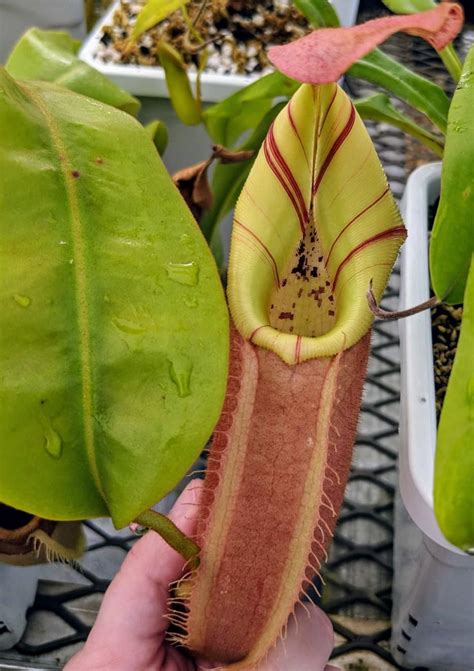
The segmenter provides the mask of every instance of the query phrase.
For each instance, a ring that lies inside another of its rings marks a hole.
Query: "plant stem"
[[[446,47],[438,52],[438,53],[444,64],[446,68],[451,75],[457,84],[461,76],[462,70],[462,63],[457,53],[454,48],[452,43]]]
[[[181,11],[189,33],[191,35],[196,39],[199,44],[202,44],[204,41],[204,39],[195,27],[195,23],[191,21],[189,14],[185,5],[182,5]]]
[[[199,556],[200,549],[198,545],[179,530],[177,526],[166,516],[150,509],[145,511],[136,517],[135,521],[140,525],[151,529],[160,535],[167,543],[187,560],[189,561],[190,568],[195,569],[199,564]]]
[[[203,14],[207,4],[207,0],[202,0],[202,2],[192,22],[193,27],[196,27],[200,20]]]

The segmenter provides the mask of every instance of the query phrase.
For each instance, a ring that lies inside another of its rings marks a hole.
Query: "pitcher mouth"
[[[366,293],[372,279],[376,295],[380,298],[406,232],[369,136],[351,101],[335,83],[321,86],[303,85],[275,120],[259,153],[236,207],[229,268],[229,303],[236,326],[242,335],[256,345],[272,350],[290,365],[309,359],[334,355],[358,342],[370,328],[373,317],[367,305]]]

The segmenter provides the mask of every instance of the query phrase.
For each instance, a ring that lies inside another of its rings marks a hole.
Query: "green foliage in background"
[[[70,37],[67,33],[41,30],[37,28],[30,28],[17,43],[11,53],[5,67],[12,77],[23,80],[37,80],[54,82],[68,89],[91,97],[136,116],[141,105],[138,100],[113,83],[109,79],[93,68],[79,59],[77,55],[81,42]]]
[[[450,377],[441,415],[438,431],[435,468],[434,501],[436,516],[441,529],[449,541],[463,550],[472,550],[474,546],[474,489],[473,485],[474,465],[474,257],[471,257],[470,270],[464,296],[463,320],[453,368]]]
[[[136,39],[145,31],[153,27],[165,19],[168,15],[177,10],[184,7],[190,0],[148,0],[138,15],[136,22],[133,29],[133,38]]]
[[[438,297],[451,303],[462,303],[472,255],[474,251],[474,47],[471,48],[465,61],[462,75],[452,100],[448,120],[448,128],[442,170],[442,190],[433,230],[430,246],[430,269],[433,289]]]

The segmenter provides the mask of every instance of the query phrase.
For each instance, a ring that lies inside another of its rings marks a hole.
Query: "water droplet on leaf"
[[[31,299],[27,296],[19,294],[15,294],[13,298],[14,298],[15,302],[21,307],[25,308],[29,307],[31,303]]]
[[[196,308],[199,304],[197,298],[194,296],[187,296],[183,301],[186,307],[192,308]]]
[[[59,459],[62,453],[63,449],[63,444],[60,436],[57,431],[54,430],[52,426],[45,427],[44,435],[45,441],[44,448],[49,455],[55,459]]]
[[[190,253],[194,252],[195,247],[195,243],[193,237],[188,234],[182,234],[180,237],[180,242],[183,248]]]
[[[179,355],[174,357],[173,361],[169,360],[170,370],[170,377],[177,389],[179,397],[186,397],[190,395],[191,391],[190,383],[193,364],[186,355]]]
[[[142,325],[130,320],[123,318],[114,317],[111,322],[120,330],[130,335],[139,335],[145,332],[146,328]]]
[[[195,262],[183,263],[173,263],[169,262],[167,269],[168,277],[172,280],[180,284],[194,287],[198,284],[199,278],[199,267]]]

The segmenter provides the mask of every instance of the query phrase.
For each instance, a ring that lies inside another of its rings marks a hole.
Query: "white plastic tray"
[[[400,464],[400,489],[404,504],[411,517],[423,532],[439,545],[452,552],[461,555],[465,555],[445,539],[435,519],[433,508],[434,461],[436,445],[436,426],[435,399],[430,310],[400,321],[401,359],[401,405],[400,428],[401,441]],[[409,236],[402,250],[400,309],[405,309],[427,300],[430,294],[428,264],[428,210],[440,193],[441,163],[435,163],[418,168],[409,178],[402,204],[402,209]]]
[[[162,67],[127,65],[104,63],[95,57],[100,39],[102,35],[102,27],[110,22],[118,3],[114,3],[110,9],[98,23],[84,43],[80,53],[80,57],[124,89],[136,96],[168,97],[166,83]],[[226,75],[211,73],[203,73],[201,80],[202,90],[202,98],[204,102],[217,102],[234,93],[258,78],[258,76]],[[359,0],[331,0],[341,18],[342,24],[346,26],[353,25],[356,21],[359,4]],[[193,84],[196,76],[191,74],[190,78]]]
[[[430,311],[400,321],[401,361],[401,394],[399,480],[395,511],[393,602],[391,647],[394,657],[403,668],[423,667],[435,671],[472,671],[474,667],[474,559],[449,543],[438,528],[433,509],[433,485],[436,438],[435,398]],[[408,238],[402,250],[401,309],[405,309],[429,298],[428,245],[427,241],[429,206],[434,204],[440,192],[441,163],[420,167],[409,177],[402,205],[402,209],[408,231]]]

